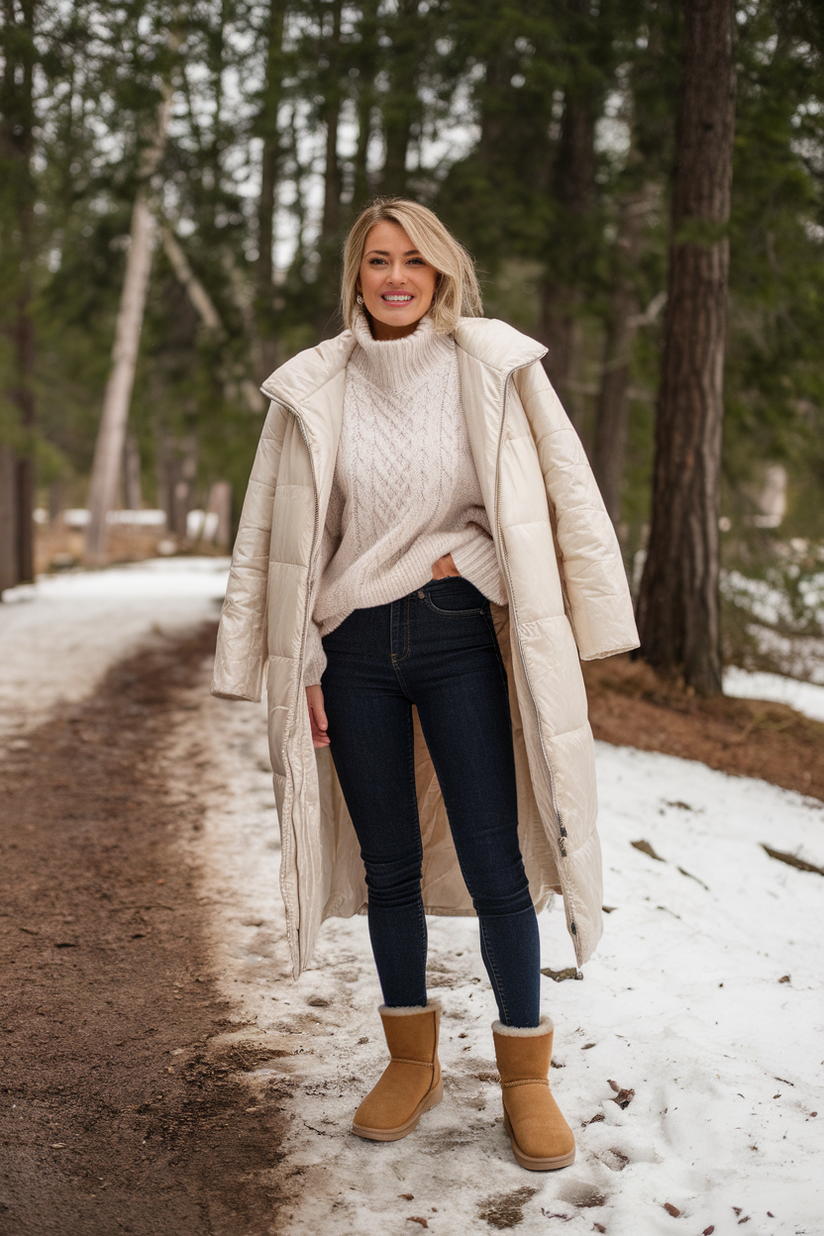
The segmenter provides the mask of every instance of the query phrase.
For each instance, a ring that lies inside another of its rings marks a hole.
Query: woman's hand
[[[319,748],[330,745],[330,739],[327,734],[328,723],[325,711],[322,688],[319,684],[306,687],[305,689],[310,718],[313,746]]]
[[[457,568],[452,557],[451,553],[447,553],[433,563],[432,567],[433,579],[441,579],[453,576],[461,576]]]

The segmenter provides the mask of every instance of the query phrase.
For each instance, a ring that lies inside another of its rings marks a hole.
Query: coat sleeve
[[[260,701],[267,655],[267,590],[273,503],[288,413],[281,405],[271,403],[261,436],[247,489],[234,548],[226,597],[222,608],[211,691],[215,695],[231,699]]]
[[[618,541],[579,438],[549,380],[540,361],[515,374],[515,382],[533,434],[546,487],[568,613],[580,655],[583,660],[599,659],[636,648],[639,643],[630,593]]]

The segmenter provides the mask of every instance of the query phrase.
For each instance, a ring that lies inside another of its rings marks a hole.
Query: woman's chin
[[[414,332],[425,313],[412,312],[408,311],[402,314],[384,310],[380,308],[377,313],[370,311],[370,316],[372,320],[372,331],[375,339],[387,339],[403,337]]]

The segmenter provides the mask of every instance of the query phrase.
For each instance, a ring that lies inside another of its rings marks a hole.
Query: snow
[[[769,858],[762,842],[824,867],[824,804],[755,780],[727,776],[688,760],[597,744],[605,882],[605,935],[581,982],[545,982],[544,1008],[556,1021],[553,1090],[576,1133],[579,1154],[573,1167],[552,1174],[526,1173],[513,1160],[502,1125],[490,1029],[495,1010],[479,956],[473,919],[430,919],[430,987],[443,1004],[442,1049],[446,1097],[407,1139],[387,1145],[362,1141],[347,1132],[356,1105],[385,1064],[377,1006],[379,998],[364,918],[326,922],[312,969],[292,983],[277,881],[279,849],[266,743],[264,707],[209,698],[207,669],[170,740],[169,764],[182,789],[196,789],[208,805],[204,829],[179,843],[200,871],[200,896],[210,915],[213,965],[234,1024],[219,1041],[253,1042],[272,1053],[247,1078],[251,1098],[276,1091],[290,1124],[275,1178],[293,1197],[277,1221],[279,1236],[409,1235],[420,1227],[445,1236],[490,1232],[494,1206],[524,1235],[605,1231],[611,1236],[748,1232],[750,1236],[821,1236],[823,1226],[824,1079],[821,1066],[824,879]],[[18,733],[60,698],[79,698],[111,662],[161,630],[214,614],[226,565],[185,559],[43,582],[26,601],[0,608],[0,641],[15,654],[0,659],[0,699],[17,702]],[[574,960],[559,905],[540,916],[545,965],[559,971]],[[636,1093],[624,1111],[613,1102],[610,1079]],[[188,755],[207,746],[206,777]],[[662,858],[660,862],[630,844],[642,839]]]
[[[799,625],[799,616],[794,610],[786,591],[781,585],[781,570],[773,569],[767,579],[750,578],[735,570],[722,572],[721,587],[725,596],[748,609],[757,621],[771,625],[782,622],[790,629]],[[798,587],[805,613],[805,619],[820,623],[824,622],[824,571],[799,579],[801,571],[797,563],[789,562],[782,568],[789,578],[799,580]],[[801,542],[798,549],[807,543]]]
[[[723,681],[724,693],[729,696],[765,700],[786,704],[814,720],[824,721],[824,686],[811,682],[807,682],[777,674],[757,671],[753,672],[731,666],[725,670]]]
[[[35,584],[5,590],[0,607],[0,739],[43,721],[58,701],[76,702],[93,690],[109,668],[148,638],[174,635],[185,626],[216,617],[226,587],[229,559],[210,557],[154,560],[101,571],[84,571],[40,577]]]
[[[750,615],[755,620],[747,624],[746,629],[761,659],[779,672],[778,677],[785,675],[824,686],[824,641],[820,633],[824,627],[824,571],[802,577],[799,562],[788,561],[769,572],[769,579],[751,579],[736,571],[722,572],[721,589],[725,597]],[[792,539],[786,548],[789,556],[806,557],[810,552],[809,541]],[[795,581],[797,592],[795,604],[791,603],[788,588]],[[824,547],[818,547],[815,557],[824,558]]]

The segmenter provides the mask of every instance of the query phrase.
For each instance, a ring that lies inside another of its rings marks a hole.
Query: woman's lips
[[[394,294],[382,294],[381,299],[386,303],[392,305],[408,305],[414,298],[413,294],[406,293],[396,293]]]

